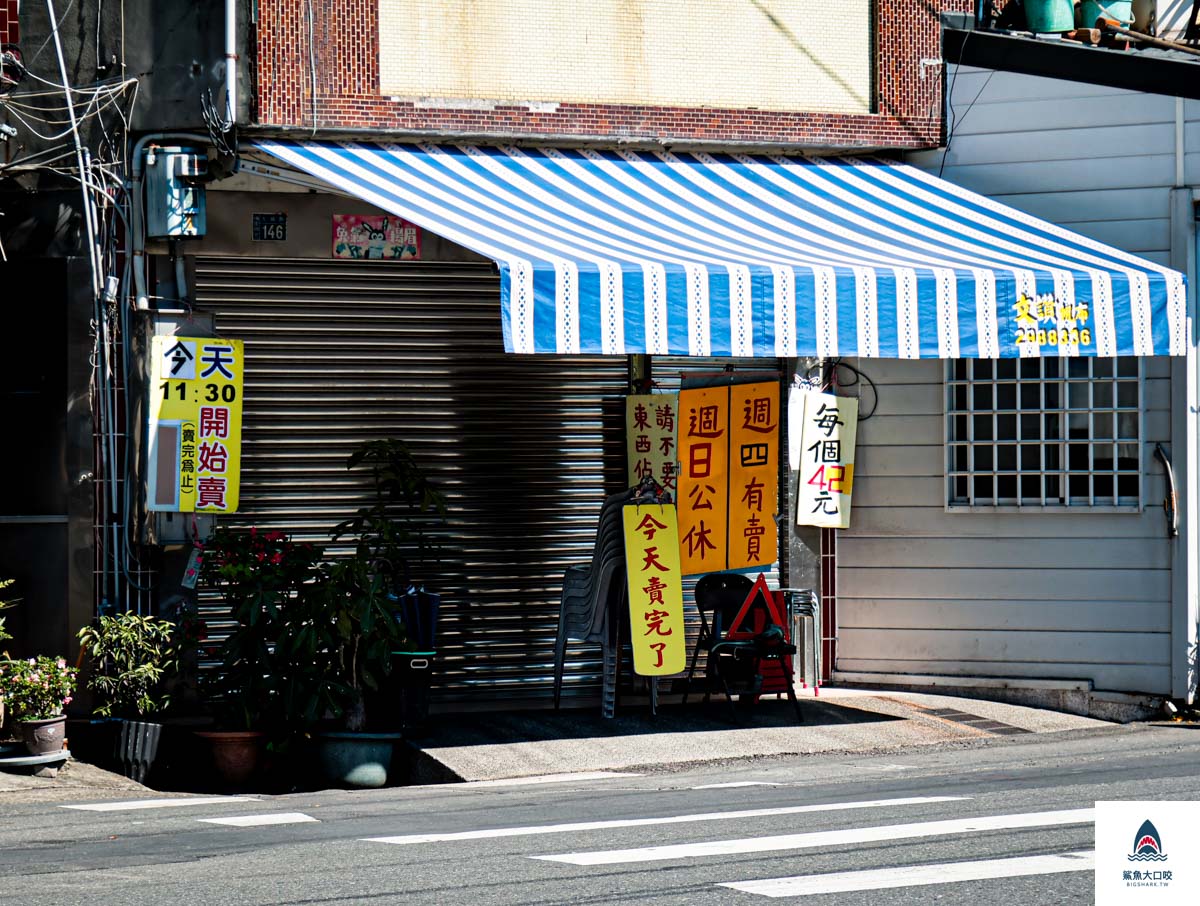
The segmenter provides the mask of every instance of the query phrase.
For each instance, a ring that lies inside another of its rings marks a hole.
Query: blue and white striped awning
[[[494,260],[499,267],[505,344],[512,353],[549,353],[928,358],[1182,354],[1188,341],[1184,275],[1035,218],[907,166],[877,159],[810,159],[759,156],[303,141],[258,141],[257,146],[298,169]]]

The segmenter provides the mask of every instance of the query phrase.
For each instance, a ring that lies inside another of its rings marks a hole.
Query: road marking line
[[[248,827],[315,822],[319,820],[305,814],[296,812],[292,813],[281,813],[215,818],[195,819],[201,822],[241,827]]]
[[[740,781],[738,782],[731,782],[710,784],[694,786],[689,789],[694,790],[725,789],[758,786],[768,786],[773,787],[780,786],[783,784],[772,782]]]
[[[599,771],[595,772],[580,772],[478,781],[470,781],[457,784],[450,784],[439,786],[443,790],[470,789],[559,783],[617,778],[640,777],[641,773],[630,773]]]
[[[210,796],[208,797],[197,797],[162,799],[127,800],[100,803],[59,805],[60,807],[69,809],[100,812],[207,805],[237,802],[256,802],[261,800],[255,797],[233,796]]]
[[[1089,871],[1094,868],[1094,850],[1085,850],[1060,854],[908,866],[885,869],[869,870],[725,883],[719,885],[747,893],[776,898],[874,890],[1070,872]]]
[[[629,849],[531,856],[536,859],[579,865],[617,864],[812,848],[831,849],[840,846],[871,842],[994,830],[1092,823],[1094,819],[1094,808],[1004,815],[893,825],[658,846]]]
[[[484,839],[530,835],[537,835],[606,829],[738,819],[880,807],[960,801],[971,797],[944,796],[940,797],[919,797],[772,808],[768,808],[637,819],[621,819],[537,826],[511,827],[448,833],[436,833],[367,838],[362,838],[367,842],[376,842],[403,845],[421,843]]]

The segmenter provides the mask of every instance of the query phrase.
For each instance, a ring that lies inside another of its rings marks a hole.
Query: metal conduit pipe
[[[206,146],[211,143],[209,137],[193,133],[154,133],[142,137],[137,141],[132,152],[130,189],[131,233],[130,243],[132,254],[135,297],[135,307],[139,310],[149,310],[149,298],[146,286],[145,249],[146,241],[143,222],[143,191],[144,167],[143,152],[149,143],[168,141],[187,141],[199,143]]]

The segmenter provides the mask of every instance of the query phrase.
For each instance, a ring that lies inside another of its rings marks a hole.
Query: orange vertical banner
[[[647,676],[669,675],[683,672],[686,662],[686,648],[677,517],[675,505],[625,506],[623,512],[632,650],[635,674]]]
[[[733,385],[730,389],[730,460],[729,465],[728,570],[769,566],[776,561],[777,537],[777,513],[780,431],[780,390],[777,382]]]
[[[729,387],[680,390],[678,431],[679,469],[677,504],[682,572],[691,575],[726,569],[728,547],[729,431]]]

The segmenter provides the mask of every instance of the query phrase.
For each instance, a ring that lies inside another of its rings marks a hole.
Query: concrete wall
[[[860,362],[879,387],[879,414],[860,427],[852,527],[838,539],[839,670],[889,673],[1089,680],[1097,689],[1165,694],[1171,691],[1172,553],[1161,505],[1166,486],[1153,452],[1156,441],[1182,457],[1182,441],[1171,448],[1171,361],[1157,357],[1144,362],[1142,513],[1052,512],[949,512],[946,508],[943,364],[935,362]],[[965,187],[1157,262],[1170,263],[1170,188],[1200,183],[1200,103],[999,72],[951,69],[950,149],[911,155],[910,162]],[[1183,147],[1177,155],[1176,118],[1183,124]]]

